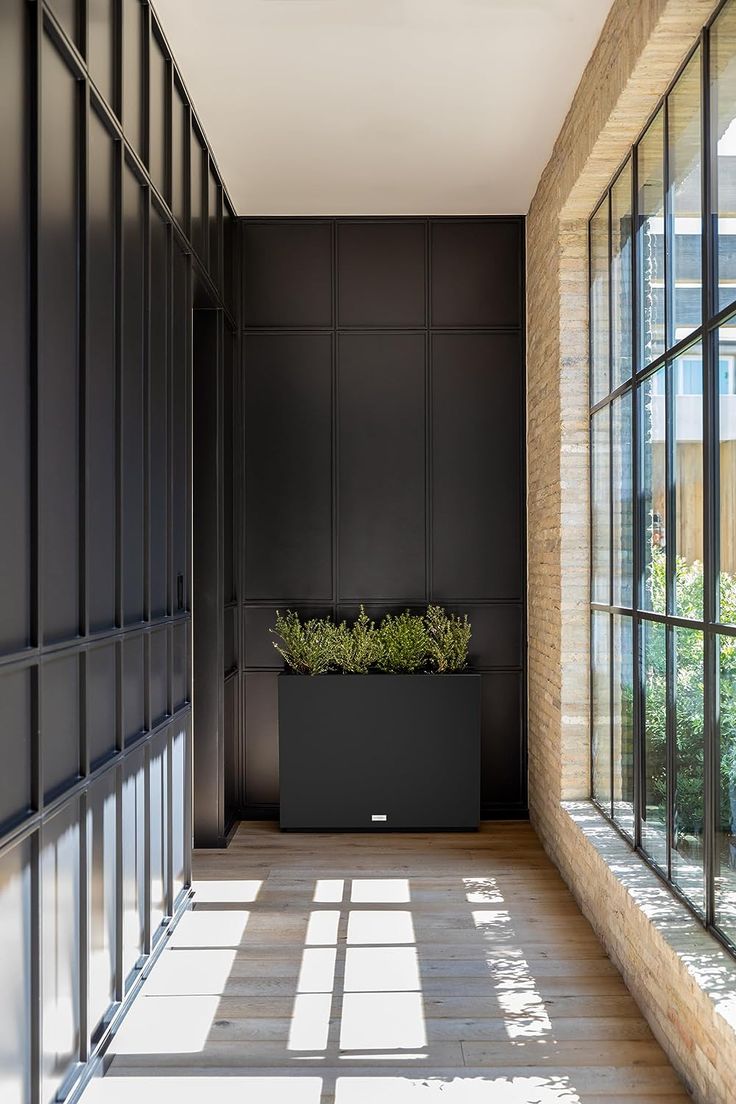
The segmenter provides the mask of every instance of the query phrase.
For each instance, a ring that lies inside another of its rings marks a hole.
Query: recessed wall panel
[[[87,55],[90,74],[97,88],[109,105],[114,108],[115,46],[115,14],[116,0],[87,0]]]
[[[170,109],[170,69],[169,62],[155,33],[150,37],[149,58],[150,73],[149,90],[149,169],[152,182],[164,198],[168,199],[169,194],[168,181],[168,121]]]
[[[209,247],[209,270],[215,284],[220,287],[220,275],[222,252],[221,229],[221,188],[213,171],[211,165],[208,174],[208,225]]]
[[[138,153],[142,156],[143,116],[144,110],[143,87],[144,28],[143,9],[140,0],[120,0],[122,7],[122,84],[123,90],[122,121],[126,136]]]
[[[190,213],[191,241],[198,256],[204,261],[207,244],[206,213],[206,206],[207,194],[204,181],[204,153],[197,130],[193,125],[189,135],[190,157]]]
[[[88,291],[86,400],[86,574],[89,626],[92,631],[113,628],[116,617],[116,448],[117,444],[116,377],[116,165],[117,153],[116,144],[96,113],[91,110],[89,118],[88,215]]]
[[[449,219],[433,221],[431,225],[431,324],[435,327],[471,327],[520,326],[522,319],[522,305],[523,223],[519,220],[477,220]]]
[[[115,997],[117,862],[117,808],[116,773],[110,771],[94,782],[88,793],[86,830],[89,865],[89,1025],[92,1036]]]
[[[155,618],[166,615],[168,600],[168,552],[169,416],[168,412],[169,390],[169,232],[168,227],[154,208],[151,213],[150,248],[151,282],[150,309],[149,384],[150,423],[149,453],[150,479],[149,487],[150,599],[151,616]]]
[[[407,223],[362,221],[340,222],[337,227],[338,326],[424,327],[426,323],[426,285],[425,280],[426,224],[418,219]]]
[[[134,624],[144,619],[144,322],[143,314],[144,272],[144,192],[127,163],[123,173],[123,285],[122,418],[122,587],[124,624]]]
[[[77,182],[79,85],[48,38],[43,38],[43,77],[41,101],[38,302],[38,477],[40,489],[40,564],[42,595],[43,636],[47,642],[76,637],[80,627],[79,552],[80,498],[77,228]]]
[[[145,841],[146,837],[145,800],[145,771],[144,748],[126,758],[122,788],[122,952],[123,975],[129,988],[130,974],[144,950],[145,918]]]
[[[172,509],[171,529],[172,551],[172,587],[173,609],[174,613],[189,608],[187,557],[190,482],[188,464],[189,452],[188,444],[189,436],[187,395],[190,384],[189,359],[190,355],[191,317],[188,287],[188,260],[178,247],[173,247],[173,309],[171,382],[172,390],[172,485],[171,489]]]
[[[117,644],[108,643],[88,650],[85,654],[85,681],[86,703],[85,718],[87,738],[87,749],[92,769],[110,755],[118,747],[118,727]]]
[[[3,105],[3,156],[0,162],[0,363],[0,465],[4,475],[0,482],[0,516],[3,520],[3,537],[0,543],[0,651],[6,652],[25,647],[30,641],[30,393],[28,338],[26,227],[28,183],[26,173],[27,116],[24,95],[27,80],[25,34],[27,11],[25,0],[9,0],[0,6],[0,39],[3,44],[3,63],[0,69],[0,101]]]
[[[162,721],[168,713],[168,629],[162,628],[150,633],[149,640],[150,659],[149,664],[149,690],[151,721],[152,728]]]
[[[0,730],[6,763],[11,768],[0,771],[0,825],[11,823],[32,806],[32,758],[31,754],[32,700],[31,672],[27,669],[21,670],[6,670],[0,672]]]
[[[245,760],[245,799],[247,804],[276,804],[279,799],[278,770],[278,724],[277,675],[273,673],[248,673],[245,677],[245,711],[247,736]]]
[[[80,1016],[79,993],[80,931],[79,854],[80,841],[79,802],[74,800],[42,827],[41,834],[40,880],[41,884],[41,1061],[42,1101],[52,1101],[80,1056]]]
[[[167,867],[168,863],[167,848],[168,798],[168,731],[163,731],[151,744],[149,760],[149,834],[150,856],[151,932],[155,936],[167,912]]]
[[[249,222],[244,225],[242,245],[243,281],[243,322],[245,326],[330,326],[332,322],[332,233],[330,222],[300,222],[276,220],[272,222]]]
[[[145,680],[144,641],[142,636],[129,637],[124,640],[122,647],[123,699],[123,726],[124,738],[127,743],[133,741],[145,731]]]
[[[523,709],[523,675],[519,672],[495,672],[483,674],[481,681],[481,755],[483,767],[481,779],[481,805],[487,805],[523,807],[525,796],[525,772],[524,743],[522,737]]]
[[[521,415],[523,370],[520,337],[509,334],[435,334],[432,343],[432,543],[433,568],[432,597],[440,600],[521,599],[524,567],[522,500],[522,458]]]
[[[250,598],[323,599],[332,593],[331,483],[331,338],[326,335],[249,335],[245,341],[245,434],[249,442],[246,458],[246,496],[248,516],[245,541],[246,587]]]
[[[79,659],[76,654],[45,662],[41,676],[41,738],[44,789],[47,799],[77,779],[80,772],[80,745],[81,723],[79,676]]]
[[[12,848],[0,857],[0,933],[3,951],[0,961],[0,1019],[3,1024],[3,1042],[0,1048],[0,1083],[3,1093],[3,1104],[26,1104],[31,1098],[31,881],[31,841],[27,839]]]
[[[189,129],[189,115],[185,99],[182,95],[177,80],[173,85],[172,114],[171,192],[171,211],[182,228],[186,230],[186,202],[189,167],[187,151],[187,137]]]
[[[338,341],[338,410],[339,442],[338,539],[340,599],[398,598],[405,601],[422,600],[425,595],[425,494],[425,339],[423,334],[341,334]]]

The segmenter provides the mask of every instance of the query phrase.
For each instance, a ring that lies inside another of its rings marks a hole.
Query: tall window
[[[591,780],[594,800],[703,921],[736,950],[736,0],[729,0],[712,19],[592,216],[589,228],[590,313],[591,571]]]

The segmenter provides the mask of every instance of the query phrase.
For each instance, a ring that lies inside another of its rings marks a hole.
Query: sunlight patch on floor
[[[178,1104],[202,1104],[209,1101],[213,1104],[320,1104],[322,1089],[322,1078],[305,1075],[296,1077],[268,1076],[197,1076],[181,1077],[156,1076],[150,1077],[126,1076],[108,1076],[92,1081],[85,1092],[85,1104],[167,1104],[174,1101]]]
[[[397,992],[391,993],[362,992],[358,993],[345,993],[343,997],[339,1045],[342,1050],[393,1050],[422,1048],[427,1046],[422,996],[420,992]]]
[[[182,916],[173,933],[169,944],[170,948],[214,948],[237,947],[241,944],[250,913],[244,910],[190,910]]]
[[[347,943],[372,945],[387,944],[415,944],[415,936],[412,916],[409,911],[397,910],[388,911],[367,910],[363,911],[351,911],[348,918]]]
[[[420,1078],[396,1077],[339,1077],[336,1084],[335,1104],[409,1104],[476,1104],[580,1104],[580,1097],[565,1077],[515,1077],[444,1078],[429,1076]]]
[[[195,904],[242,904],[255,902],[263,886],[263,882],[258,880],[194,880],[192,884]]]
[[[234,965],[236,954],[234,950],[212,949],[191,950],[187,949],[172,950],[167,947],[158,959],[144,985],[144,991],[147,996],[158,995],[182,996],[187,995],[219,995],[224,993]]]
[[[351,898],[351,903],[408,903],[411,898],[408,878],[388,878],[386,879],[352,879]]]
[[[417,990],[421,988],[417,950],[416,947],[348,947],[345,954],[344,992],[365,991],[392,992],[398,991]]]
[[[113,1038],[110,1049],[113,1054],[189,1054],[201,1052],[205,1047],[213,1022],[217,1018],[218,996],[175,997],[157,996],[141,996]]]

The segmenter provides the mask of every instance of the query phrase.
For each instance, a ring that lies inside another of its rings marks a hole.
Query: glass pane
[[[701,173],[700,52],[698,48],[678,80],[669,98],[669,169],[671,181],[672,214],[674,222],[672,268],[674,287],[674,317],[673,322],[674,342],[680,341],[700,325],[702,313],[701,284],[702,277],[701,254]]]
[[[40,858],[42,930],[42,1101],[52,1100],[80,1057],[79,963],[80,912],[79,889],[79,852],[80,838],[77,801],[73,801],[42,828]]]
[[[595,404],[609,392],[609,296],[608,199],[606,198],[590,221],[590,314],[591,336],[591,405]]]
[[[632,212],[631,206],[632,178],[631,161],[629,161],[617,179],[611,191],[611,260],[612,326],[612,391],[632,375]]]
[[[641,367],[645,366],[663,353],[665,348],[665,265],[663,153],[664,131],[663,113],[661,109],[638,146],[638,191],[639,313],[641,332]]]
[[[610,781],[611,759],[610,692],[610,662],[609,615],[595,610],[592,614],[591,634],[593,719],[592,723],[593,791],[595,799],[609,811],[611,798]]]
[[[610,451],[609,408],[605,407],[597,412],[591,420],[591,434],[592,464],[591,483],[592,505],[592,601],[610,604],[610,488],[609,475]]]
[[[703,381],[701,345],[697,345],[675,360],[672,366],[674,377],[675,423],[674,462],[676,505],[676,567],[675,592],[676,612],[680,616],[701,620],[703,615]]]
[[[666,543],[666,511],[665,386],[665,369],[663,366],[640,386],[640,414],[642,433],[641,475],[643,507],[643,547],[644,588],[642,598],[642,608],[661,613],[665,613],[666,597],[665,547]]]
[[[643,740],[644,794],[642,822],[642,844],[646,852],[661,866],[666,869],[667,859],[666,832],[667,768],[666,743],[666,627],[659,623],[642,621],[642,642],[644,673],[644,717]]]
[[[713,209],[717,215],[717,234],[716,247],[718,282],[717,308],[722,309],[736,298],[736,51],[736,6],[728,3],[714,23],[710,31],[711,107],[715,132],[716,154],[714,181],[716,193]]]
[[[613,814],[618,823],[633,836],[634,827],[633,691],[633,626],[631,617],[614,615],[613,621]]]
[[[736,624],[736,318],[719,328],[719,355],[718,378],[719,408],[720,528],[720,584],[719,591],[720,609],[719,618],[722,623]]]
[[[30,1080],[31,1050],[31,844],[27,839],[6,852],[0,859],[0,941],[3,951],[0,961],[0,1018],[3,1028],[0,1038],[0,1097],[4,1104],[26,1104],[32,1097]]]
[[[720,796],[717,821],[715,902],[716,924],[736,943],[736,638],[723,636],[719,640],[720,684],[720,745],[719,762]]]
[[[612,403],[612,483],[613,505],[612,515],[613,525],[612,537],[613,559],[613,604],[630,608],[632,604],[633,580],[633,523],[632,470],[632,393],[628,392]]]
[[[116,913],[116,886],[117,850],[115,773],[110,770],[89,791],[87,819],[87,843],[90,865],[89,902],[89,981],[90,1027],[92,1034],[115,998]]]
[[[677,627],[675,631],[676,694],[676,729],[674,795],[674,835],[672,855],[672,878],[700,912],[704,910],[704,878],[703,855],[704,815],[704,765],[703,632]]]

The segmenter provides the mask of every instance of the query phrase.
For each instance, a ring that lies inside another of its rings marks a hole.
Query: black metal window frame
[[[590,547],[590,794],[597,808],[691,913],[735,957],[736,943],[716,922],[716,821],[719,779],[719,699],[718,637],[736,637],[736,625],[719,622],[719,544],[720,522],[718,447],[719,432],[718,329],[736,316],[736,287],[733,302],[718,310],[717,232],[718,212],[714,207],[715,119],[711,110],[710,32],[719,15],[736,0],[722,0],[703,28],[605,190],[588,222],[589,353],[590,381],[589,427]],[[675,406],[671,364],[696,345],[702,350],[703,374],[703,617],[700,621],[675,614],[676,551],[673,540],[666,539],[666,613],[642,609],[644,578],[644,504],[642,491],[641,418],[639,395],[643,383],[664,367],[666,384],[665,446],[666,464],[665,496],[668,533],[676,534],[674,455]],[[672,879],[674,798],[675,712],[675,632],[679,627],[703,633],[704,783],[705,821],[703,829],[704,909],[701,913]],[[677,81],[700,50],[701,251],[701,323],[684,337],[675,342],[673,263],[674,216],[669,160],[669,100]],[[637,162],[640,145],[660,111],[663,115],[663,176],[665,275],[664,318],[665,350],[646,365],[641,365],[640,267]],[[663,624],[666,636],[666,754],[667,758],[666,867],[659,865],[643,848],[642,827],[645,791],[643,627],[647,624]],[[614,616],[631,619],[633,662],[633,834],[614,818]],[[617,180],[631,166],[631,375],[613,390],[612,242],[611,195]],[[631,608],[614,604],[613,492],[613,403],[626,394],[631,396],[631,485],[633,578]],[[608,615],[608,660],[610,799],[605,806],[594,795],[594,675],[593,622],[596,612]],[[608,410],[608,583],[610,604],[594,600],[594,482],[593,419],[599,412]],[[607,309],[608,313],[608,392],[594,403],[593,252],[592,221],[608,203]]]

